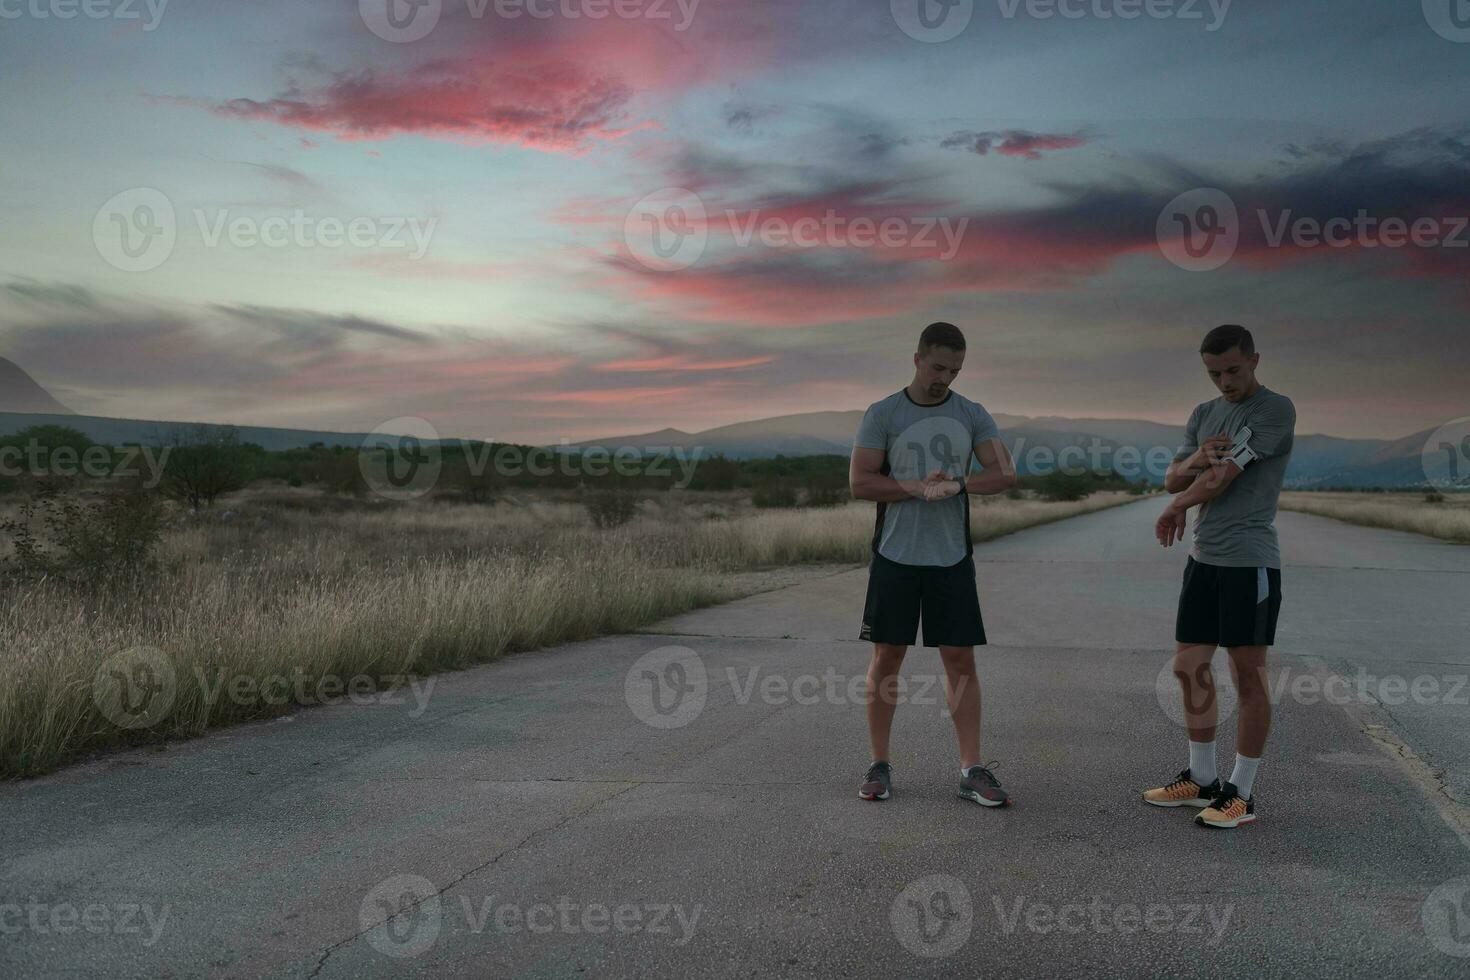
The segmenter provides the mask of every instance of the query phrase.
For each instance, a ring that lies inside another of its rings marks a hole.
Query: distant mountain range
[[[1098,463],[1136,477],[1150,472],[1159,483],[1161,466],[1145,464],[1152,450],[1155,461],[1172,452],[1183,442],[1184,427],[1132,419],[1079,419],[995,414],[995,419],[1022,475],[1050,472],[1064,452],[1068,465]],[[693,433],[670,428],[648,433],[584,441],[567,448],[679,448],[687,454],[699,450],[705,457],[720,454],[732,459],[768,458],[777,455],[849,454],[864,411],[854,410],[788,415],[733,424]],[[1430,430],[1395,440],[1349,439],[1314,434],[1297,436],[1286,482],[1290,487],[1396,487],[1422,484],[1425,479],[1420,454]]]
[[[44,413],[59,415],[73,415],[72,410],[63,405],[52,396],[25,371],[12,361],[0,356],[0,412]]]
[[[1158,483],[1162,467],[1157,461],[1181,445],[1184,427],[1130,419],[1034,418],[1000,414],[994,416],[1022,474],[1049,473],[1060,456],[1070,464],[1110,466],[1129,476],[1150,475]],[[574,452],[588,448],[698,451],[704,459],[721,453],[731,460],[828,454],[849,455],[863,410],[795,414],[748,421],[692,433],[670,428],[654,432],[593,440],[552,448]],[[1420,455],[1429,431],[1394,440],[1348,439],[1319,435],[1298,435],[1286,480],[1290,487],[1395,487],[1419,485],[1425,481]],[[0,437],[34,425],[53,424],[74,427],[101,444],[165,445],[177,431],[194,423],[81,416],[62,405],[13,362],[0,357]],[[330,447],[388,443],[389,437],[369,434],[236,425],[240,439],[275,452],[320,443]],[[1144,465],[1152,450],[1155,465]]]
[[[365,444],[392,445],[393,437],[380,434],[350,433],[251,426],[236,426],[170,421],[121,419],[93,416],[0,412],[0,438],[36,425],[63,425],[82,432],[95,442],[106,445],[136,444],[158,446],[169,444],[177,432],[198,427],[211,432],[232,428],[236,430],[242,443],[253,443],[273,452],[307,447],[316,442],[331,446],[359,447]]]

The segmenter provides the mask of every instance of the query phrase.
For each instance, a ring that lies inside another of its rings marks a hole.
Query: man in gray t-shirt
[[[973,447],[999,437],[999,429],[985,407],[951,390],[937,404],[918,404],[906,388],[869,406],[860,424],[854,446],[884,451],[888,476],[897,481],[921,481],[936,470],[956,481],[968,475],[973,461]],[[934,501],[913,497],[892,501],[878,501],[873,550],[893,562],[913,566],[951,566],[971,555],[973,549],[969,536],[969,509],[966,493]]]
[[[947,692],[960,750],[962,778],[958,795],[989,807],[1005,806],[1009,799],[988,767],[979,764],[980,699],[973,647],[986,643],[969,532],[969,495],[1000,493],[1015,484],[1015,472],[992,417],[982,406],[950,389],[966,356],[963,334],[950,323],[934,323],[923,330],[914,359],[914,378],[905,388],[869,406],[862,420],[851,452],[850,483],[854,498],[877,502],[871,561],[860,638],[875,644],[867,676],[867,710],[873,761],[858,791],[861,799],[884,800],[891,796],[889,745],[899,667],[923,620],[924,646],[937,646],[945,668]],[[971,473],[977,459],[983,471]]]
[[[1202,437],[1229,437],[1231,447],[1241,440],[1246,445],[1237,460],[1245,466],[1219,495],[1199,504],[1191,552],[1194,560],[1216,566],[1281,568],[1280,555],[1274,522],[1284,477],[1293,446],[1295,410],[1289,398],[1259,385],[1254,393],[1233,403],[1223,396],[1195,407],[1186,427],[1186,440],[1174,460],[1181,464],[1199,451]],[[1249,429],[1248,438],[1240,438]]]
[[[1274,522],[1283,480],[1293,446],[1296,412],[1290,399],[1263,386],[1255,376],[1260,359],[1250,332],[1235,324],[1210,330],[1200,348],[1201,358],[1221,397],[1195,407],[1186,428],[1186,439],[1164,479],[1166,490],[1176,495],[1156,522],[1155,535],[1165,548],[1184,538],[1187,510],[1198,507],[1193,544],[1186,566],[1176,620],[1174,672],[1180,682],[1189,737],[1190,766],[1168,784],[1143,792],[1144,802],[1163,807],[1192,806],[1202,808],[1195,822],[1226,830],[1256,820],[1252,787],[1269,730],[1270,710],[1265,674],[1267,649],[1273,644],[1281,600],[1281,558]],[[1220,782],[1215,764],[1216,699],[1210,667],[1217,646],[1225,646],[1231,660],[1240,704],[1235,770],[1228,781]]]

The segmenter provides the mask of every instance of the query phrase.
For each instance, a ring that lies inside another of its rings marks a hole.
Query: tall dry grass
[[[1428,502],[1424,493],[1395,493],[1383,494],[1290,492],[1282,494],[1280,506],[1284,509],[1322,516],[1366,526],[1417,533],[1459,543],[1470,543],[1470,494],[1446,494],[1441,502]]]
[[[0,690],[0,777],[35,775],[93,750],[195,735],[211,727],[276,715],[315,701],[321,679],[371,678],[373,684],[491,661],[507,653],[638,628],[668,616],[735,597],[728,574],[767,566],[811,562],[867,562],[873,505],[859,502],[829,509],[762,512],[681,504],[671,497],[645,503],[640,517],[620,528],[598,531],[576,504],[534,501],[512,506],[441,505],[316,512],[246,502],[230,521],[182,519],[163,540],[160,571],[84,592],[60,582],[8,583],[0,610],[0,656],[7,682]],[[105,711],[97,686],[119,653],[141,647],[156,651],[175,681],[164,713],[141,728],[124,728]],[[1074,504],[988,498],[973,502],[972,528],[976,541],[1125,502],[1122,494],[1099,494]],[[292,693],[258,684],[294,678]]]

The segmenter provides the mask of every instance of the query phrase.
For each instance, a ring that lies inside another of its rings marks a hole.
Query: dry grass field
[[[1371,493],[1289,492],[1281,496],[1280,508],[1332,518],[1366,526],[1418,533],[1460,543],[1470,543],[1470,493],[1444,494],[1442,502],[1428,502],[1425,493]]]
[[[381,689],[415,676],[491,661],[507,653],[637,628],[671,615],[759,590],[751,570],[804,563],[867,563],[874,505],[862,501],[825,509],[755,510],[738,494],[662,494],[642,501],[637,517],[621,527],[599,530],[576,501],[526,498],[489,505],[449,504],[378,505],[281,489],[273,493],[237,493],[209,513],[176,515],[163,538],[158,571],[83,591],[59,581],[5,582],[0,614],[0,657],[8,681],[0,691],[0,778],[38,774],[93,751],[196,735],[211,727],[278,715],[340,695],[350,682]],[[1127,494],[1100,493],[1073,504],[985,497],[972,502],[972,527],[976,541],[1126,502]],[[125,727],[105,705],[105,697],[168,687],[164,713],[143,712]],[[16,501],[0,501],[0,520],[17,513]],[[139,647],[153,652],[118,656]]]

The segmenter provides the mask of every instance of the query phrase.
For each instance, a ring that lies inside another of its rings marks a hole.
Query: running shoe
[[[1195,817],[1195,823],[1201,826],[1228,829],[1256,821],[1253,798],[1245,800],[1239,796],[1237,788],[1227,780],[1220,788],[1212,802]]]
[[[1011,802],[1007,793],[1001,788],[992,771],[999,764],[992,762],[987,766],[976,765],[965,771],[959,789],[958,795],[987,807],[998,807],[1007,805]]]
[[[1202,808],[1208,807],[1219,792],[1221,788],[1218,778],[1208,786],[1203,787],[1191,778],[1190,768],[1186,768],[1171,782],[1164,786],[1142,792],[1142,801],[1155,806],[1169,808],[1183,806]]]
[[[866,773],[858,794],[860,798],[867,800],[880,801],[889,799],[891,795],[891,765],[887,762],[874,762]]]

